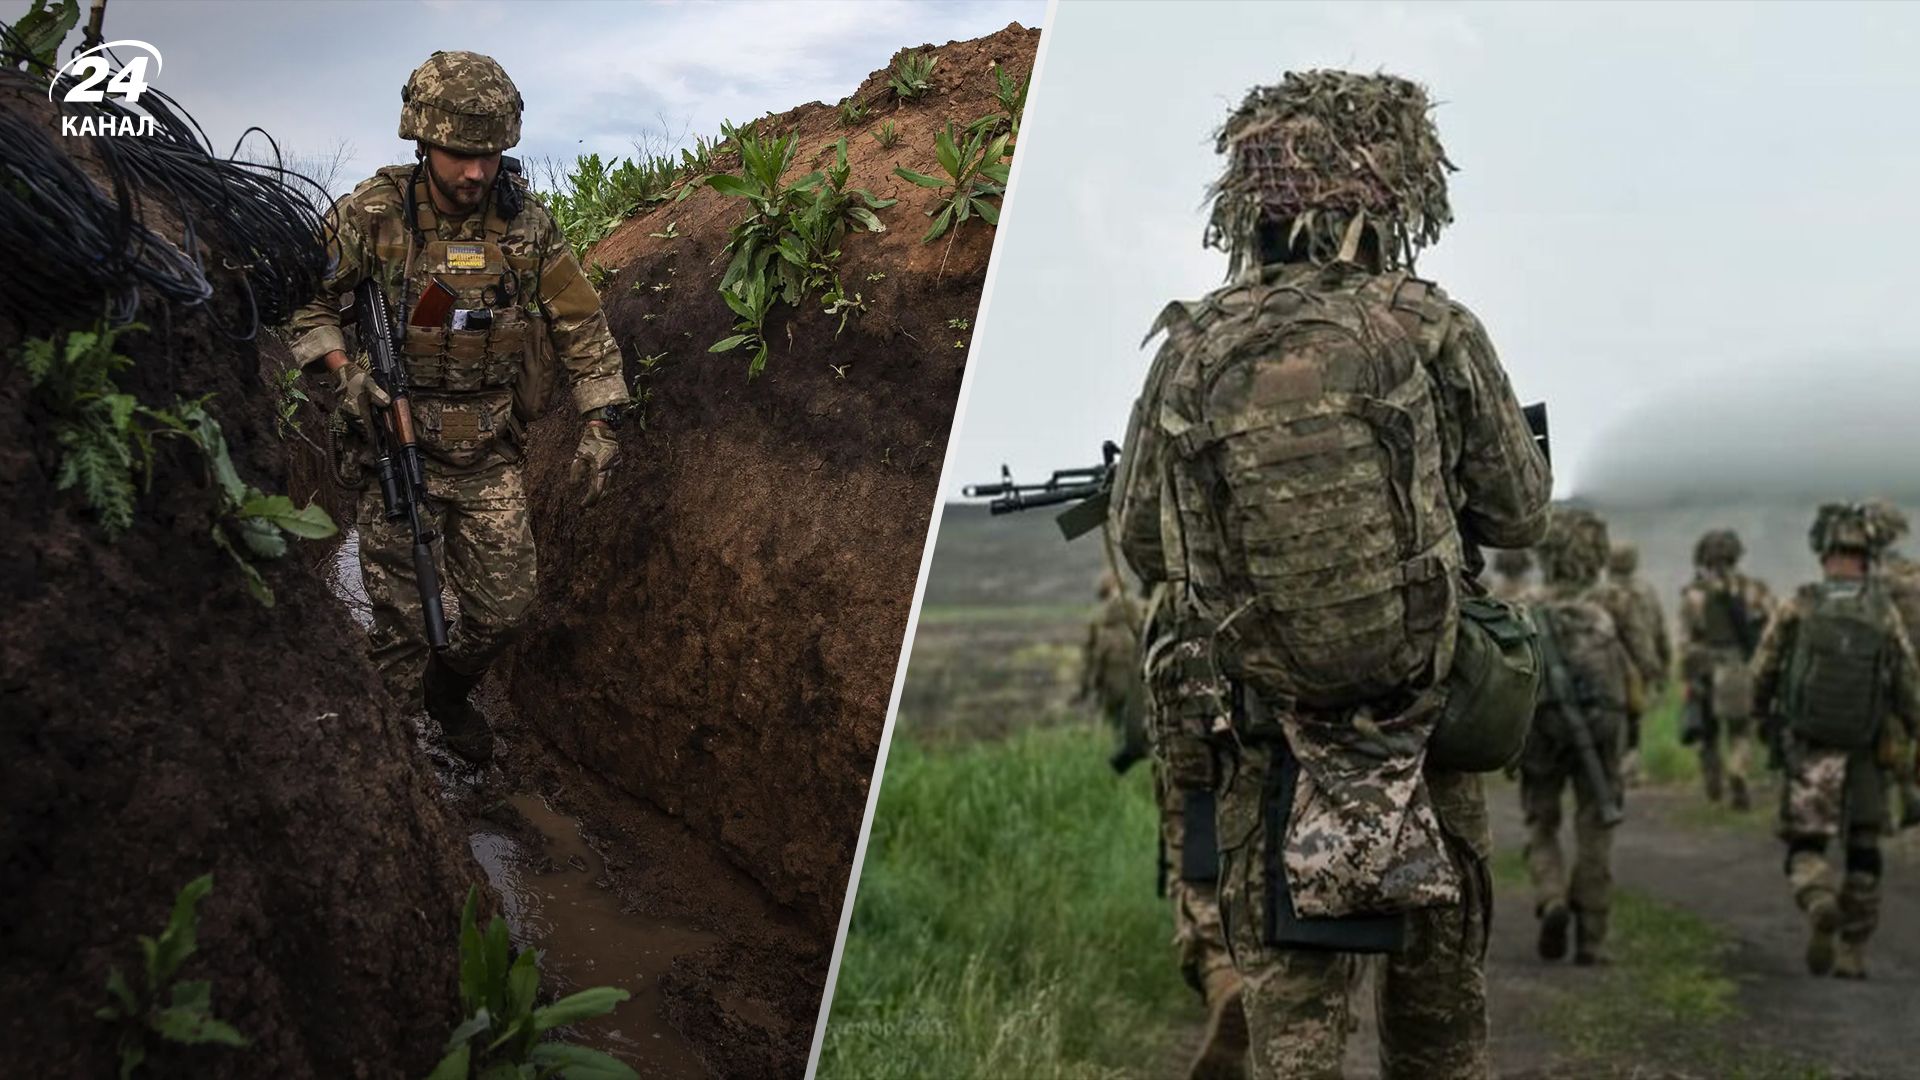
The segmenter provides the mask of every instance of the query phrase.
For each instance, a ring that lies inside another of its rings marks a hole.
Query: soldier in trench
[[[526,427],[544,409],[552,356],[565,368],[575,408],[585,421],[570,475],[588,507],[600,500],[620,453],[616,433],[629,393],[600,302],[550,213],[529,197],[528,186],[504,151],[519,142],[523,103],[515,86],[495,60],[472,52],[435,52],[410,76],[403,91],[399,136],[416,144],[416,162],[382,168],[335,205],[329,218],[332,265],[319,297],[292,320],[293,355],[306,371],[336,374],[340,402],[330,425],[338,480],[359,493],[360,563],[372,608],[369,653],[397,700],[422,703],[443,731],[447,748],[477,766],[489,762],[494,743],[486,720],[469,699],[490,665],[516,638],[534,597],[536,561],[523,465]],[[444,651],[428,649],[411,559],[412,534],[405,524],[385,521],[379,487],[367,483],[373,461],[367,426],[388,399],[361,359],[350,353],[342,330],[341,299],[368,277],[380,282],[395,318],[407,322],[413,305],[436,281],[456,293],[456,306],[442,326],[407,326],[399,347],[413,387],[412,407],[425,464],[431,517],[444,546],[445,574],[459,602],[459,620]]]

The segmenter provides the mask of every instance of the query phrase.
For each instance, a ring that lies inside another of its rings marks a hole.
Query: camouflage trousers
[[[1380,956],[1273,945],[1265,939],[1267,892],[1264,867],[1267,845],[1284,839],[1268,836],[1261,806],[1271,752],[1247,745],[1222,791],[1219,816],[1222,869],[1221,908],[1234,965],[1240,973],[1252,1045],[1251,1070],[1255,1078],[1340,1078],[1346,1037],[1357,1024],[1355,998],[1364,976],[1372,969],[1381,1070],[1386,1080],[1480,1080],[1488,1075],[1485,955],[1492,899],[1487,859],[1491,843],[1479,776],[1428,771],[1425,778],[1461,883],[1460,903],[1409,912],[1404,950]]]
[[[1166,770],[1156,757],[1154,770],[1160,810],[1161,836],[1165,869],[1165,894],[1172,907],[1175,946],[1182,975],[1210,1007],[1231,981],[1225,977],[1233,970],[1222,925],[1217,882],[1187,881],[1181,871],[1185,849],[1185,793],[1166,779]]]
[[[444,587],[450,587],[459,607],[457,625],[450,628],[446,665],[465,674],[479,674],[516,638],[535,595],[537,561],[521,467],[503,463],[463,477],[429,476],[429,515],[438,537],[434,545]],[[361,496],[356,519],[361,570],[372,612],[368,652],[391,692],[402,701],[417,700],[428,650],[412,557],[412,531],[408,522],[387,523],[378,487],[371,485]]]
[[[1752,678],[1745,662],[1737,656],[1715,660],[1700,689],[1704,694],[1708,720],[1706,733],[1697,745],[1703,781],[1709,799],[1717,801],[1723,788],[1729,785],[1744,788],[1748,782],[1753,754],[1755,724],[1752,713]]]
[[[1877,929],[1881,870],[1880,839],[1888,824],[1885,777],[1872,751],[1846,751],[1817,747],[1788,736],[1785,746],[1786,765],[1778,832],[1787,845],[1786,873],[1797,906],[1804,912],[1825,899],[1837,899],[1841,918],[1839,929],[1841,940],[1858,947]],[[1834,839],[1840,839],[1845,867],[1837,870],[1828,859],[1828,846]]]
[[[1525,854],[1537,912],[1564,902],[1578,915],[1581,940],[1593,947],[1605,942],[1610,909],[1612,828],[1602,825],[1600,795],[1592,790],[1560,718],[1545,713],[1537,719],[1521,761],[1519,793],[1528,831]],[[1596,709],[1586,714],[1603,770],[1614,794],[1621,792],[1625,716]],[[1560,838],[1565,790],[1571,786],[1574,796],[1574,861],[1569,873]]]

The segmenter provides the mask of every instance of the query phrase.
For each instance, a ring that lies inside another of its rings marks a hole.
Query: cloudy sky
[[[152,81],[191,111],[223,154],[249,125],[263,126],[298,157],[319,154],[344,141],[354,152],[341,177],[348,187],[380,165],[411,160],[411,147],[396,137],[400,89],[411,71],[434,49],[483,51],[499,60],[519,87],[527,106],[520,156],[571,159],[575,154],[632,155],[635,140],[679,133],[717,135],[722,120],[741,121],[815,100],[838,101],[899,48],[981,36],[1013,22],[1041,25],[1045,0],[972,0],[939,4],[872,0],[835,3],[496,2],[492,0],[275,0],[121,0],[108,6],[106,37],[147,40],[160,48],[165,71]],[[0,22],[12,19],[22,0],[0,0]]]
[[[1822,451],[1886,460],[1876,440],[1901,440],[1903,462],[1920,461],[1920,426],[1900,421],[1920,400],[1920,321],[1910,317],[1920,285],[1912,263],[1920,234],[1920,6],[1816,5],[1140,4],[1095,7],[1063,0],[1028,111],[1013,206],[1004,221],[994,289],[972,356],[977,367],[948,494],[1010,462],[1023,479],[1094,461],[1100,439],[1118,437],[1149,358],[1137,343],[1168,299],[1198,297],[1221,281],[1225,258],[1200,248],[1203,191],[1217,168],[1210,135],[1247,87],[1300,67],[1383,69],[1427,83],[1452,160],[1455,224],[1419,265],[1475,310],[1489,328],[1523,398],[1550,400],[1561,494],[1643,480],[1649,470],[1682,477],[1750,450],[1791,457],[1812,428],[1825,432]]]

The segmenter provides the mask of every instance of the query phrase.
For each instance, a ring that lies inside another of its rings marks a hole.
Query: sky
[[[499,60],[526,101],[520,157],[571,160],[576,154],[633,155],[636,139],[657,145],[661,136],[717,136],[722,120],[742,121],[816,100],[839,101],[900,48],[982,36],[1014,22],[1041,25],[1045,0],[976,0],[928,3],[882,0],[830,3],[497,2],[493,0],[275,0],[116,0],[107,8],[106,38],[146,40],[160,48],[166,64],[152,84],[174,97],[199,121],[222,154],[248,126],[261,125],[298,159],[328,154],[342,141],[353,150],[340,179],[347,188],[382,165],[412,160],[412,147],[397,137],[400,90],[411,71],[435,49],[480,51]],[[23,0],[0,0],[0,22],[16,18]]]
[[[1096,461],[1101,439],[1118,438],[1150,357],[1138,344],[1168,300],[1196,298],[1222,282],[1225,256],[1201,249],[1205,188],[1217,170],[1211,135],[1247,88],[1304,67],[1386,70],[1427,84],[1455,172],[1450,187],[1456,222],[1417,267],[1471,307],[1489,329],[1522,400],[1549,401],[1559,494],[1618,494],[1712,475],[1731,485],[1793,465],[1812,435],[1842,487],[1856,462],[1920,461],[1920,428],[1903,417],[1920,398],[1920,336],[1912,255],[1920,235],[1920,5],[1840,5],[1132,4],[1103,7],[1062,0],[1029,105],[994,284],[975,339],[973,385],[944,492],[994,477],[1005,461],[1021,480]]]

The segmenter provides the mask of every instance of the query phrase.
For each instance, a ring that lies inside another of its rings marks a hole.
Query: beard
[[[464,212],[471,212],[478,209],[486,194],[487,184],[480,182],[457,181],[451,184],[442,178],[429,162],[426,170],[431,184],[449,204]]]

